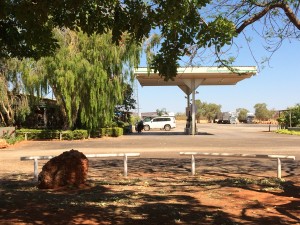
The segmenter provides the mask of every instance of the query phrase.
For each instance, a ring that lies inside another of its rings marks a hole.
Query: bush
[[[73,137],[75,140],[84,139],[88,138],[88,131],[86,130],[74,130],[73,133]]]
[[[123,135],[123,128],[115,127],[111,128],[101,128],[100,131],[100,136],[103,137],[103,136],[116,137]]]
[[[21,129],[16,131],[18,137],[19,136],[25,137],[25,134],[27,134],[27,140],[36,140],[43,139],[41,140],[48,139],[60,139],[60,133],[62,136],[62,140],[74,140],[83,139],[88,137],[88,131],[86,130],[78,130],[70,131],[72,130],[67,131],[55,130],[50,130],[32,129]]]
[[[60,132],[59,130],[50,130],[32,129],[21,129],[16,131],[17,135],[20,135],[25,136],[26,132],[27,134],[27,140],[31,140],[46,139],[59,139],[60,135],[59,136]]]
[[[7,144],[11,145],[22,141],[24,140],[24,136],[15,136],[17,137],[3,138],[6,140]]]
[[[17,136],[21,137],[24,139],[26,133],[27,135],[27,140],[34,140],[55,139],[60,139],[60,134],[62,140],[79,140],[83,139],[88,138],[88,131],[86,130],[76,130],[72,131],[70,130],[66,131],[56,130],[51,130],[31,129],[21,129],[16,131]],[[102,136],[118,137],[122,135],[123,135],[123,128],[117,127],[114,127],[110,128],[101,128],[100,131],[100,136],[97,131],[95,131],[91,132],[91,136],[97,136],[104,137]]]
[[[115,127],[117,128],[113,128],[113,137],[119,137],[119,136],[123,135],[123,128]]]
[[[69,131],[71,130],[62,132],[62,140],[74,140],[74,138],[73,131]]]
[[[124,126],[123,129],[123,134],[128,134],[132,133],[132,125],[126,125],[128,126]]]

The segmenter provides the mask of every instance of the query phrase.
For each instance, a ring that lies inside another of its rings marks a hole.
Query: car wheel
[[[149,125],[145,125],[144,128],[145,131],[149,131],[150,130],[150,126]]]
[[[164,128],[166,131],[170,131],[171,130],[171,126],[169,125],[165,125]]]

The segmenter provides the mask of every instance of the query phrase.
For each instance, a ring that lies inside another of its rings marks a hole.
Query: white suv
[[[153,118],[150,120],[144,120],[144,129],[145,131],[149,131],[151,129],[163,129],[167,131],[170,131],[171,129],[176,127],[176,121],[175,117],[165,116],[160,116],[162,117],[157,117]]]

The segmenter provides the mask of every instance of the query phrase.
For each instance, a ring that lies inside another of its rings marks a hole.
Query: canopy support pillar
[[[196,110],[195,105],[195,79],[192,79],[191,85],[192,87],[191,86],[192,92],[192,127],[191,125],[192,129],[192,135],[195,135],[196,124],[195,123],[195,114]]]

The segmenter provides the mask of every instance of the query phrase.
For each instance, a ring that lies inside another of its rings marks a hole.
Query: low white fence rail
[[[251,154],[241,154],[221,153],[212,153],[194,152],[180,152],[180,155],[183,156],[190,155],[191,157],[191,171],[192,175],[195,175],[195,156],[212,157],[217,157],[221,158],[225,157],[246,158],[251,158],[270,159],[277,159],[277,178],[281,178],[281,159],[295,160],[295,156],[283,155],[269,155],[257,154],[258,155]]]
[[[140,155],[140,153],[106,153],[104,154],[86,154],[84,155],[88,158],[102,158],[119,157],[123,157],[124,165],[124,176],[127,177],[128,173],[128,157],[139,157]],[[34,160],[34,179],[37,180],[38,178],[38,160],[48,160],[56,156],[25,156],[20,158],[21,161],[32,160]]]
[[[195,156],[210,157],[216,157],[223,158],[227,157],[236,158],[249,158],[270,159],[277,159],[277,177],[281,179],[281,159],[291,160],[295,160],[295,156],[283,155],[271,155],[255,154],[257,155],[251,154],[242,154],[220,153],[213,153],[193,152],[180,152],[179,154],[182,156],[191,156],[191,172],[194,176],[196,172],[196,168],[195,164],[196,164]],[[140,153],[107,153],[103,154],[86,154],[85,156],[88,158],[104,158],[119,157],[123,157],[124,165],[124,176],[127,177],[128,173],[128,157],[139,157]],[[34,160],[34,179],[38,180],[38,160],[48,160],[56,156],[25,156],[20,158],[21,161],[30,160]]]

